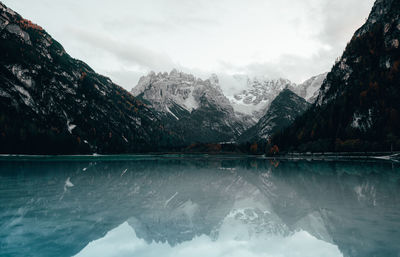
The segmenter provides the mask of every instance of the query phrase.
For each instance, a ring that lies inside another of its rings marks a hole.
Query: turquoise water
[[[247,157],[189,156],[156,156],[36,157],[30,158],[2,157],[0,161],[0,256],[212,256],[239,256],[243,257],[272,256],[400,256],[400,166],[396,163],[381,161],[277,161]]]

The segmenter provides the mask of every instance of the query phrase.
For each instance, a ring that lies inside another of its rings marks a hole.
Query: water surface
[[[3,158],[0,162],[0,256],[230,256],[350,256],[400,256],[400,167],[397,163],[378,161],[276,161],[252,158],[195,156],[190,157],[174,156],[137,156],[133,157],[122,156],[118,157],[40,158]]]

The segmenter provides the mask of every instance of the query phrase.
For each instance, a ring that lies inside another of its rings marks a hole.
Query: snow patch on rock
[[[193,75],[180,72],[175,69],[168,73],[158,73],[152,72],[140,79],[138,84],[131,92],[134,96],[143,98],[151,103],[155,110],[166,113],[171,113],[171,107],[176,104],[191,113],[202,106],[204,97],[207,98],[208,102],[221,106],[222,109],[227,109],[231,108],[229,101],[223,94],[218,82],[218,78],[214,74],[210,79],[202,80],[194,77]]]
[[[28,69],[22,69],[22,67],[18,65],[14,65],[12,66],[8,66],[9,70],[10,69],[14,76],[18,77],[17,78],[22,84],[28,88],[30,88],[35,85],[35,83],[33,79],[31,77]]]
[[[373,123],[373,110],[371,109],[369,109],[367,113],[368,114],[364,114],[359,112],[355,112],[353,115],[353,119],[351,125],[351,127],[359,130],[363,132],[367,131],[368,130],[372,127]]]

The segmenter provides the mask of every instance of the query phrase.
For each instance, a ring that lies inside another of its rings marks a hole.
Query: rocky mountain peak
[[[138,85],[132,90],[132,94],[136,96],[140,96],[144,99],[151,102],[154,107],[159,111],[165,112],[169,112],[169,107],[176,104],[190,112],[199,108],[203,104],[205,99],[210,103],[212,103],[229,112],[233,112],[228,100],[223,94],[219,84],[219,78],[214,74],[208,80],[203,80],[192,75],[174,69],[169,73],[158,73],[150,72],[147,76],[143,76],[139,81]]]

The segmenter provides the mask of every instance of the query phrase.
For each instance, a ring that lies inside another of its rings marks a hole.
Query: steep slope
[[[60,154],[85,153],[116,153],[146,151],[161,149],[163,145],[167,145],[171,137],[163,130],[156,116],[143,103],[121,88],[111,82],[111,80],[96,73],[86,64],[69,56],[60,44],[56,41],[39,26],[34,24],[0,3],[0,153]]]
[[[235,115],[232,107],[220,88],[217,76],[213,75],[210,79],[203,80],[196,78],[192,75],[174,70],[169,73],[162,73],[156,74],[153,72],[146,76],[141,78],[137,86],[132,90],[132,94],[145,102],[160,114],[160,119],[164,121],[166,127],[180,135],[187,144],[199,142],[204,143],[214,143],[218,142],[229,141],[235,138],[244,131],[246,127],[246,123],[238,119]]]
[[[283,149],[313,150],[317,151],[332,150],[344,151],[359,150],[366,151],[400,149],[400,98],[400,52],[399,48],[400,32],[400,2],[392,0],[377,0],[367,21],[354,35],[344,52],[342,57],[334,66],[322,86],[316,103],[286,131],[273,139]]]
[[[252,79],[246,76],[236,76],[235,78],[238,80],[244,81],[244,85],[247,89],[244,90],[239,94],[230,97],[230,101],[235,111],[238,116],[250,116],[254,123],[258,122],[260,118],[264,115],[268,108],[271,103],[280,92],[284,89],[288,87],[296,87],[296,85],[288,80],[282,78],[278,79],[258,78],[256,77]]]
[[[242,134],[239,139],[239,142],[252,142],[257,141],[262,139],[266,139],[270,138],[273,134],[283,129],[291,124],[295,119],[295,118],[304,113],[309,106],[309,104],[302,98],[288,89],[285,89],[274,99],[269,108],[266,114],[261,118],[257,124]]]
[[[291,88],[291,90],[310,103],[314,103],[319,95],[319,91],[328,73],[324,73],[319,75],[315,76],[312,77],[301,84]]]

